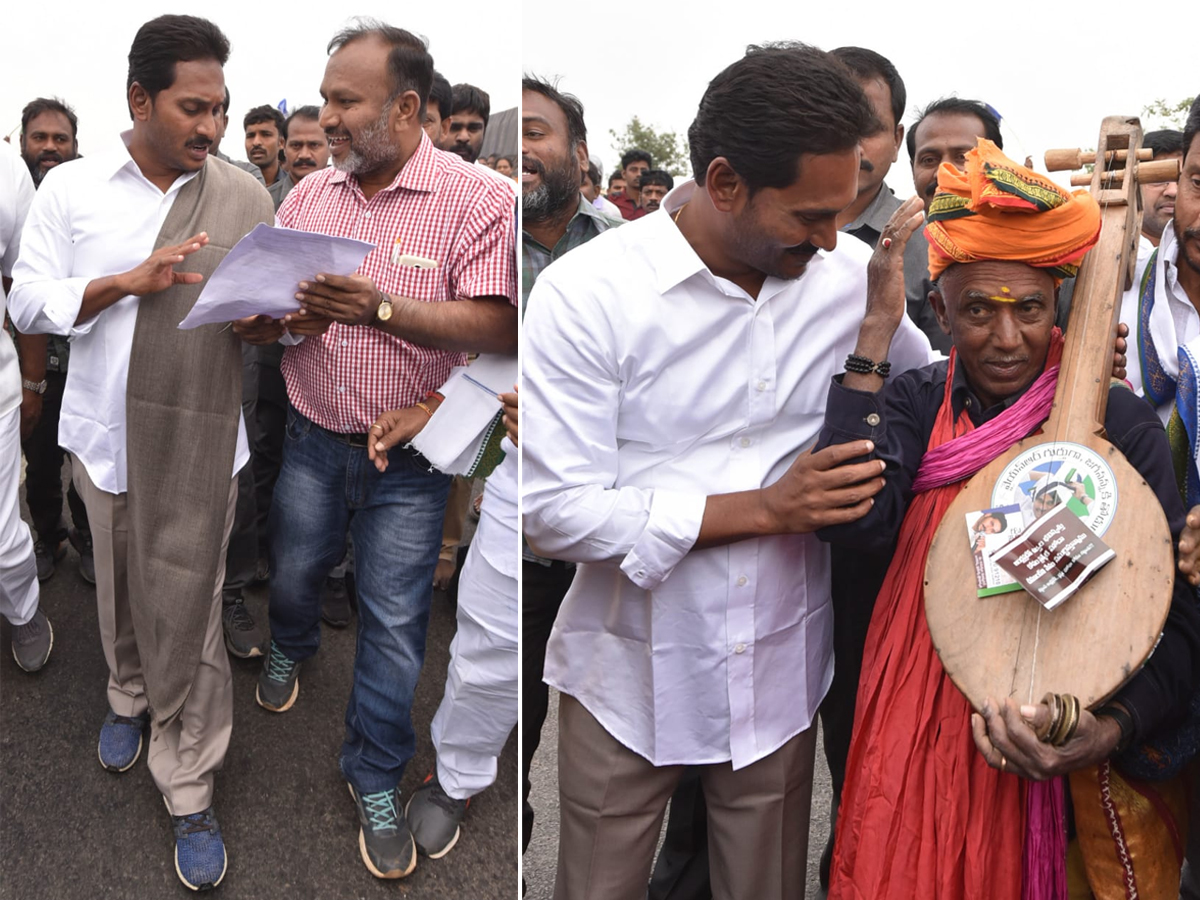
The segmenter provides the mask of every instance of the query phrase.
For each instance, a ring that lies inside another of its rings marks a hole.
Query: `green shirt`
[[[551,250],[543,246],[526,232],[522,234],[523,251],[522,258],[522,311],[524,311],[529,295],[538,276],[551,262],[611,228],[623,224],[623,220],[616,219],[596,208],[580,194],[578,210],[569,222],[565,232]]]

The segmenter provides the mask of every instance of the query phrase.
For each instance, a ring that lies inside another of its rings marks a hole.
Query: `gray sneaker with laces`
[[[222,622],[226,647],[229,653],[239,658],[261,657],[263,653],[263,646],[266,642],[265,637],[246,607],[243,598],[239,595],[223,597]]]
[[[287,657],[272,639],[268,655],[259,676],[256,692],[256,702],[262,707],[274,712],[282,712],[288,710],[293,704],[298,694],[298,676],[301,664]]]
[[[360,854],[368,870],[377,878],[396,879],[408,876],[416,868],[416,849],[413,838],[399,804],[399,791],[395,789],[362,795],[348,782],[349,791],[355,802],[361,826],[359,840]]]
[[[454,847],[460,835],[460,826],[471,800],[458,800],[449,796],[441,786],[434,771],[427,777],[423,785],[414,792],[407,804],[405,814],[418,849],[424,855],[432,859],[442,858]]]
[[[12,654],[19,667],[26,672],[35,672],[41,669],[47,661],[53,645],[53,630],[49,621],[39,608],[32,619],[23,625],[14,626],[12,634]]]

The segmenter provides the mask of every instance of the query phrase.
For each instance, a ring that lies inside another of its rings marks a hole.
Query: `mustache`
[[[38,163],[49,161],[60,163],[64,162],[64,158],[59,152],[52,150],[40,152],[37,158]]]
[[[544,176],[545,172],[543,164],[539,160],[522,155],[522,169],[530,171],[540,176]]]
[[[293,167],[314,167],[317,165],[315,159],[300,157],[293,162]]]
[[[929,197],[933,197],[935,195],[937,188],[937,183],[934,179],[927,187],[924,192],[925,196]]]
[[[1200,239],[1200,227],[1190,227],[1183,230],[1183,236],[1185,239],[1194,240]]]
[[[875,171],[875,166],[870,160],[863,156],[860,160],[860,171],[864,171],[870,173]]]
[[[808,257],[810,258],[816,254],[818,249],[812,242],[807,242],[787,249],[788,252],[794,255]]]
[[[193,148],[207,148],[211,146],[212,140],[208,138],[198,136],[188,140],[185,144],[186,147]]]
[[[469,145],[464,143],[455,143],[450,151],[459,155],[465,159],[468,158],[471,152]]]

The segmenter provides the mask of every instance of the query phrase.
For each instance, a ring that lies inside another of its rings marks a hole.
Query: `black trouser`
[[[44,542],[52,549],[67,538],[68,533],[62,518],[63,495],[62,482],[62,466],[66,454],[58,444],[58,429],[66,374],[53,371],[46,371],[47,390],[42,397],[42,414],[30,437],[21,444],[27,461],[26,478],[26,494],[36,539]],[[74,526],[84,537],[90,534],[86,509],[72,482],[67,491],[67,500]]]
[[[876,598],[883,581],[891,554],[876,556],[865,555],[861,550],[832,545],[831,550],[831,593],[834,609],[833,641],[835,666],[832,682],[819,710],[825,754],[830,771],[835,812],[843,786],[856,706],[856,696],[863,663],[865,641]]]
[[[712,894],[709,873],[709,858],[707,836],[707,809],[700,777],[700,768],[687,767],[670,801],[670,812],[663,844],[653,870],[648,890],[648,900],[710,900]]]
[[[257,514],[255,526],[259,556],[265,558],[267,554],[268,529],[267,524],[275,484],[281,469],[288,404],[286,389],[279,367],[283,349],[280,345],[259,348],[255,367],[258,392],[252,418],[254,422],[251,438],[253,475]]]
[[[259,558],[267,555],[267,522],[274,486],[281,464],[287,405],[286,391],[278,365],[278,359],[282,354],[282,346],[261,347],[245,344],[243,348],[243,384],[242,407],[251,454],[250,462],[238,473],[238,499],[226,559],[226,576],[222,591],[229,599],[239,595],[254,579]]]
[[[521,611],[521,705],[523,808],[522,837],[522,854],[527,848],[531,837],[534,815],[529,799],[531,788],[530,774],[531,762],[540,742],[541,732],[548,712],[549,688],[543,681],[543,675],[547,641],[562,602],[574,576],[574,567],[558,561],[548,566],[525,559],[522,570]]]

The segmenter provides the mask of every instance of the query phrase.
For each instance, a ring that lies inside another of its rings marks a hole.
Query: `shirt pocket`
[[[440,267],[431,269],[408,266],[390,266],[387,273],[387,285],[386,289],[388,293],[425,302],[440,302],[452,299],[450,295],[446,271]]]

